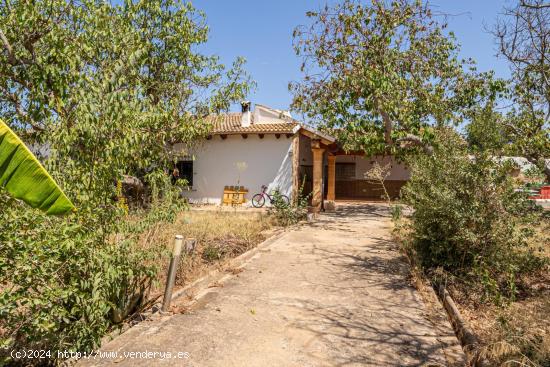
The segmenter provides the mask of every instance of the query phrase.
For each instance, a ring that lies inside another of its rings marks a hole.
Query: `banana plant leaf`
[[[40,163],[34,155],[11,129],[0,119],[0,186],[7,190],[12,196],[23,201],[34,208],[38,208],[48,214],[64,214],[75,210],[74,206],[57,184]]]

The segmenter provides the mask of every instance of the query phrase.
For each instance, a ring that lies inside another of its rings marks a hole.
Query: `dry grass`
[[[494,305],[484,305],[475,309],[468,305],[460,305],[461,311],[464,317],[468,321],[482,343],[480,350],[482,356],[486,358],[492,365],[548,366],[550,362],[550,302],[549,293],[545,295],[534,296],[524,300],[514,302],[504,307],[498,307]]]
[[[161,223],[154,226],[141,235],[139,246],[157,251],[159,256],[154,260],[160,269],[158,276],[157,283],[151,293],[155,294],[163,289],[171,251],[175,235],[181,233],[186,239],[191,238],[197,239],[194,250],[190,253],[183,252],[176,278],[176,286],[183,286],[195,280],[213,268],[223,267],[226,261],[239,255],[254,247],[266,238],[273,226],[273,219],[265,213],[249,213],[226,211],[199,211],[191,210],[180,213],[176,220],[173,224]]]
[[[464,318],[469,324],[480,341],[481,346],[479,352],[488,361],[491,366],[521,366],[546,367],[550,366],[550,272],[548,266],[536,273],[525,276],[521,279],[521,291],[517,301],[499,306],[489,303],[475,302],[482,297],[472,294],[481,290],[471,286],[467,287],[463,284],[449,284],[456,302]],[[547,218],[535,229],[536,235],[531,241],[529,250],[536,252],[538,256],[544,256],[550,259],[550,222]],[[414,252],[410,244],[410,230],[407,218],[402,218],[395,227],[394,239],[402,245],[402,249],[409,258],[414,258]],[[413,277],[418,288],[420,272],[417,268]]]
[[[524,276],[521,280],[521,288],[518,300],[502,307],[490,304],[474,307],[468,304],[461,304],[462,312],[484,344],[481,349],[481,354],[488,360],[495,365],[526,366],[550,366],[550,270],[547,266],[538,272]],[[530,242],[530,250],[536,252],[538,256],[546,257],[550,262],[550,220],[546,219],[535,230],[536,234]]]

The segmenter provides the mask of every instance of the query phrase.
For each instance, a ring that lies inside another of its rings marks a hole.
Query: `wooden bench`
[[[247,192],[248,194],[248,190],[242,186],[225,186],[223,194],[222,203],[225,205],[240,205],[246,202],[245,196]]]

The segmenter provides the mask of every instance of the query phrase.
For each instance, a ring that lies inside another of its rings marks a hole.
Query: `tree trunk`
[[[380,105],[378,97],[374,97],[374,104],[375,108],[379,113],[381,116],[384,123],[384,135],[385,143],[388,145],[392,145],[393,141],[391,137],[391,134],[393,126],[392,121],[390,117],[386,111],[380,107]]]

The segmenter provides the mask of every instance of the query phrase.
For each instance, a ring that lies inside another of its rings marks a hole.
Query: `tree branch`
[[[536,4],[529,4],[524,0],[523,0],[520,2],[520,6],[527,8],[536,9],[550,8],[550,3]]]
[[[407,134],[406,136],[398,139],[395,141],[398,143],[404,142],[409,143],[413,146],[419,146],[423,148],[424,152],[428,155],[433,155],[433,147],[430,145],[423,142],[421,138],[415,135],[411,134]]]
[[[38,131],[44,131],[44,128],[37,125],[23,109],[22,105],[21,107],[21,102],[19,98],[16,94],[7,92],[6,90],[6,96],[13,104],[16,115],[24,122],[28,124],[34,129]]]
[[[7,52],[8,56],[8,60],[10,64],[14,65],[18,63],[18,61],[8,40],[2,30],[0,28],[0,41],[1,39],[3,45]]]

